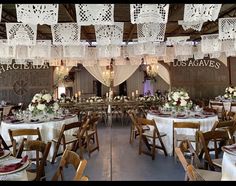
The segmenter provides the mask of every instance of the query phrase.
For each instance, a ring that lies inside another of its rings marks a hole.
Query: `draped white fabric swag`
[[[139,66],[139,64],[137,65],[113,65],[114,77],[114,81],[113,86],[117,86],[124,82],[126,80],[136,71]],[[107,82],[105,78],[103,76],[103,72],[106,71],[106,66],[100,66],[97,64],[96,64],[92,66],[84,66],[88,72],[92,75],[99,81],[106,86],[109,86],[109,82]]]

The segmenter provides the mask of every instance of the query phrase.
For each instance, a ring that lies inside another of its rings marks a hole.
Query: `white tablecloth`
[[[63,124],[67,124],[71,123],[76,122],[78,121],[78,117],[76,116],[62,120],[56,121],[52,121],[40,123],[25,123],[15,124],[7,123],[2,121],[1,126],[1,134],[4,140],[6,141],[10,141],[9,132],[8,134],[8,129],[23,129],[27,128],[34,129],[39,128],[41,133],[42,139],[45,142],[51,141],[54,138],[58,136],[63,125]],[[56,144],[52,143],[49,154],[48,155],[48,160],[51,161],[53,154],[55,146],[55,145]],[[76,129],[72,129],[74,130],[69,130],[65,133],[72,135],[73,133]],[[18,137],[15,139],[19,139],[19,141],[24,137]]]
[[[234,155],[230,154],[226,152],[224,152],[222,164],[222,176],[221,180],[224,181],[230,181],[232,180],[236,181],[236,154]]]
[[[159,132],[163,132],[167,134],[168,135],[162,138],[162,139],[165,146],[168,154],[171,155],[172,155],[173,151],[173,146],[172,148],[173,142],[173,121],[178,122],[200,122],[200,130],[204,132],[209,131],[210,131],[216,121],[218,121],[218,117],[217,116],[213,116],[206,118],[199,119],[197,118],[188,118],[184,119],[169,117],[164,117],[158,116],[154,114],[148,113],[147,115],[147,119],[154,119],[158,128]],[[184,134],[193,135],[195,134],[195,130],[191,129],[177,129],[178,134]]]

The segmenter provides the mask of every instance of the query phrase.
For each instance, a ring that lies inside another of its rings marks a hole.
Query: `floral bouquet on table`
[[[142,102],[148,101],[146,102],[151,101],[159,101],[159,98],[155,95],[151,95],[149,96],[145,96],[141,97],[141,96],[135,99],[138,101],[144,101]]]
[[[43,91],[40,93],[35,94],[31,102],[28,107],[30,112],[31,112],[32,116],[35,116],[45,114],[53,114],[57,111],[59,110],[59,104],[55,101],[53,99],[52,95],[44,91]]]
[[[117,102],[123,101],[127,102],[128,101],[131,99],[127,96],[115,96],[113,99],[113,101],[119,101]]]
[[[226,87],[224,97],[226,99],[236,99],[236,87],[230,86],[228,87]]]
[[[103,102],[103,99],[101,97],[95,96],[91,96],[93,97],[89,97],[86,101],[88,103],[99,102]]]
[[[176,109],[176,111],[183,110],[188,108],[189,110],[192,106],[192,101],[191,101],[189,96],[187,92],[186,91],[181,89],[176,89],[178,90],[172,91],[168,94],[168,100],[166,104],[165,105],[166,108],[171,107]]]
[[[123,96],[115,96],[113,99],[113,101],[119,101],[117,102],[122,101],[123,101]]]

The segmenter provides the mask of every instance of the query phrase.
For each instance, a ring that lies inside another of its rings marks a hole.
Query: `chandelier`
[[[151,65],[147,65],[146,70],[148,76],[151,77],[156,77],[158,74],[158,70],[159,66],[156,64],[149,64]]]
[[[104,70],[102,73],[103,79],[105,83],[108,87],[112,87],[113,85],[114,76],[113,65],[113,58],[110,63],[110,65],[106,66],[105,72]]]

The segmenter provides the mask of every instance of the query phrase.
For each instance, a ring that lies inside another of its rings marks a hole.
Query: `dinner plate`
[[[25,169],[30,165],[30,161],[28,159],[22,166],[15,170],[6,172],[0,172],[0,175],[2,175],[14,173]],[[11,164],[20,162],[22,159],[8,159],[5,161],[1,161],[0,163],[0,167]]]
[[[2,159],[10,155],[11,154],[10,150],[5,150],[4,148],[4,153],[1,157],[0,155],[0,159]]]

